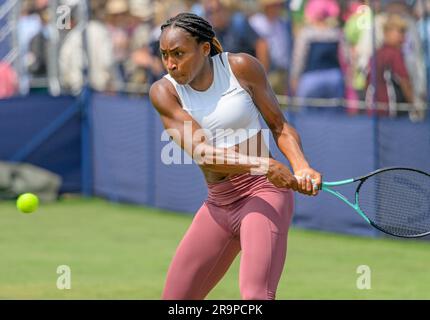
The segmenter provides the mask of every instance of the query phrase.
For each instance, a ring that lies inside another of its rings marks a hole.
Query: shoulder
[[[264,68],[258,59],[246,53],[228,53],[228,61],[233,72],[237,79],[248,84],[252,84],[261,79],[265,79],[265,72]]]
[[[261,66],[261,64],[258,59],[251,55],[246,53],[232,53],[228,52],[227,54],[229,63],[232,68],[237,68],[256,67]]]
[[[172,103],[178,103],[179,98],[176,90],[173,85],[170,81],[163,77],[159,80],[153,83],[150,88],[149,92],[149,96],[152,104],[160,113],[166,111],[172,107]]]

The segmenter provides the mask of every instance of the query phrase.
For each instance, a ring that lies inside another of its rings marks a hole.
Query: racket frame
[[[382,172],[394,170],[407,170],[416,172],[422,174],[427,175],[430,179],[430,174],[420,170],[412,168],[404,167],[386,167],[374,171],[366,175],[355,178],[331,182],[322,182],[320,189],[329,193],[335,196],[355,210],[364,220],[377,229],[387,234],[398,237],[407,238],[417,238],[429,235],[430,231],[420,234],[410,236],[394,234],[386,230],[384,230],[370,220],[362,210],[359,206],[359,191],[362,185],[366,180],[372,176]],[[330,188],[333,187],[345,185],[353,183],[360,181],[360,182],[356,189],[355,194],[355,203],[353,203],[341,193],[338,191]]]
[[[328,192],[333,195],[335,196],[354,209],[367,223],[372,224],[370,220],[364,213],[360,208],[358,204],[358,191],[363,181],[362,180],[360,184],[357,188],[355,192],[355,203],[353,203],[341,193],[339,191],[331,189],[331,187],[340,186],[353,183],[359,180],[351,179],[346,179],[348,180],[344,180],[335,182],[323,182],[322,185],[321,190]]]

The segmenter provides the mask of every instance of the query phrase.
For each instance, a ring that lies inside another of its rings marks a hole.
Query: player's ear
[[[202,49],[203,53],[205,56],[209,56],[211,51],[211,46],[209,42],[203,42],[202,45]]]

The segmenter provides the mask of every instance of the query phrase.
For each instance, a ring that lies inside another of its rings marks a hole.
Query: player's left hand
[[[298,184],[298,192],[308,195],[313,195],[313,196],[317,195],[321,185],[322,181],[322,176],[319,172],[309,167],[304,168],[294,172],[294,176],[296,177]]]

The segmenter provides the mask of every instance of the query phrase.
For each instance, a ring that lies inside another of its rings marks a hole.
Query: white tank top
[[[214,76],[211,86],[205,91],[199,91],[195,90],[189,85],[180,85],[168,74],[165,76],[174,86],[179,96],[183,109],[193,117],[207,133],[208,141],[217,147],[227,148],[244,141],[255,135],[262,129],[259,120],[259,113],[252,99],[246,90],[242,88],[232,71],[228,61],[227,52],[212,56]]]

